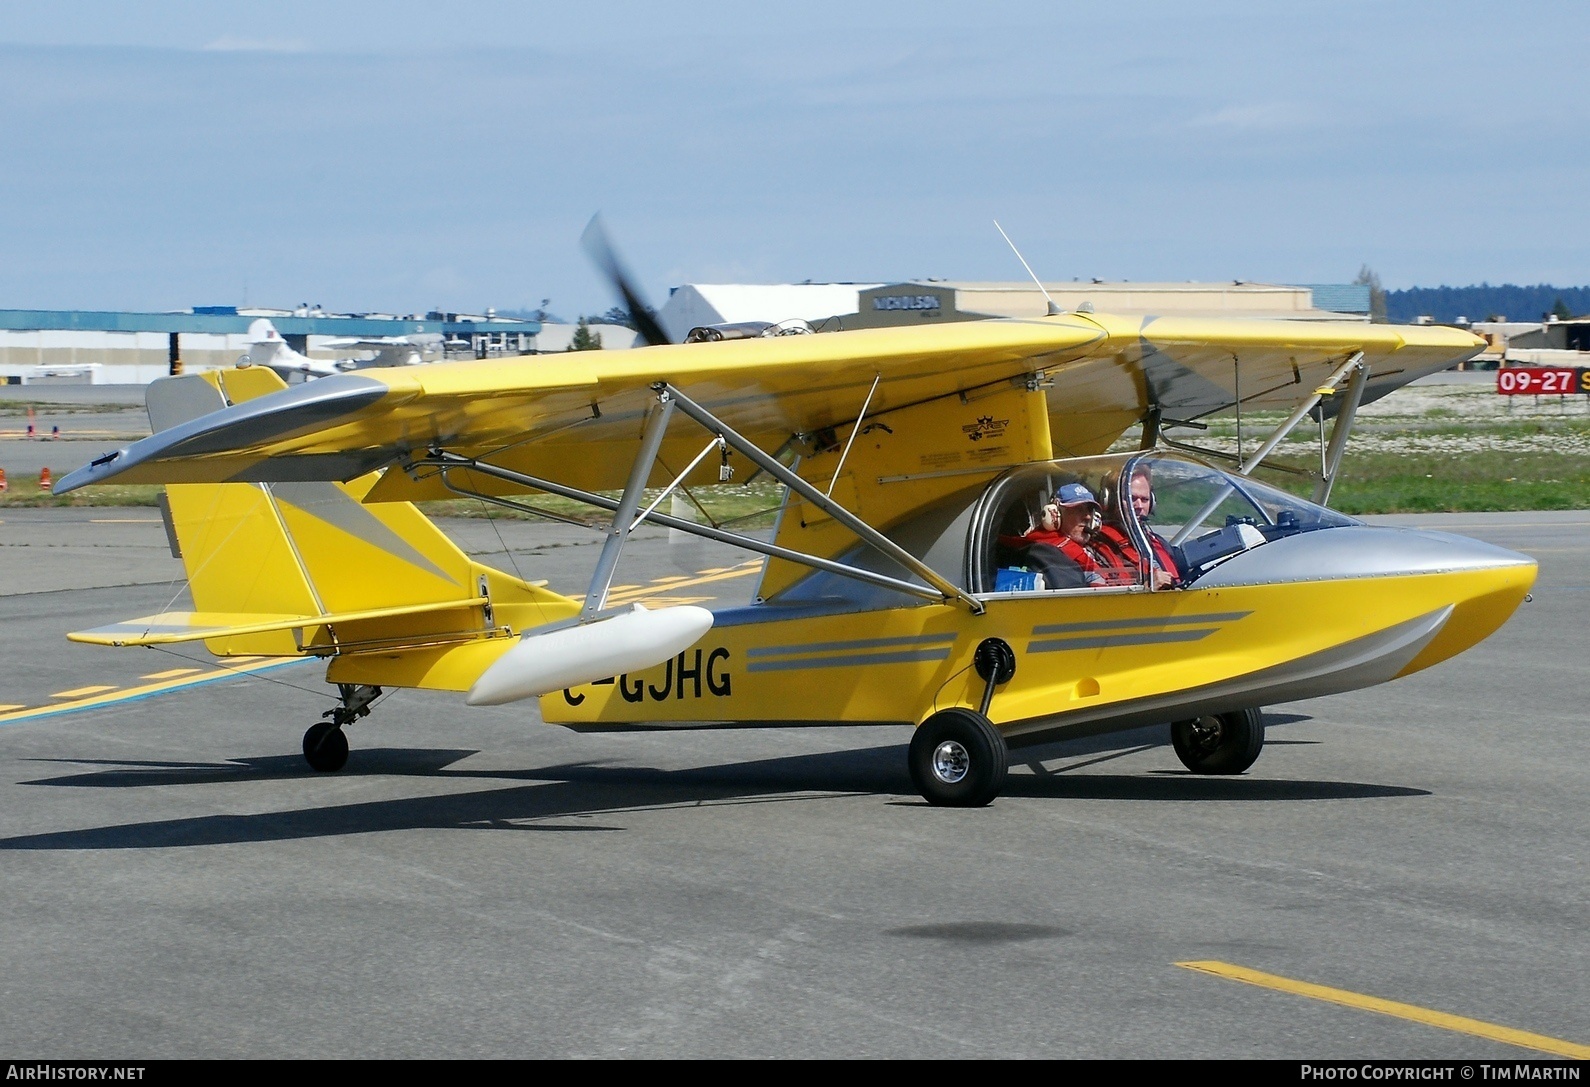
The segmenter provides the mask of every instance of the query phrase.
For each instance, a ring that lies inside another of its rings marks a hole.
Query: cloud
[[[1311,119],[1304,108],[1290,102],[1272,102],[1246,105],[1231,105],[1193,118],[1188,124],[1193,128],[1213,128],[1246,132],[1291,130],[1304,127]]]
[[[229,34],[225,34],[202,46],[203,51],[226,52],[252,52],[293,53],[307,51],[307,44],[300,40],[247,38]]]

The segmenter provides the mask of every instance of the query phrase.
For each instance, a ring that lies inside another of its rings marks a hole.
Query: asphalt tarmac
[[[10,1057],[130,1060],[168,1057],[1145,1057],[1434,1058],[1503,1062],[1590,1051],[1587,872],[1590,735],[1584,703],[1590,512],[1384,518],[1462,532],[1534,554],[1543,568],[1534,597],[1500,633],[1462,657],[1379,689],[1267,708],[1268,746],[1251,772],[1234,779],[1197,778],[1182,770],[1161,727],[1020,753],[1005,793],[986,810],[932,809],[916,797],[905,772],[903,727],[581,735],[541,724],[534,704],[467,710],[457,696],[398,691],[349,731],[354,753],[342,774],[315,775],[298,754],[302,730],[331,705],[314,663],[244,662],[238,676],[203,655],[69,645],[66,631],[183,605],[182,577],[153,510],[0,511],[0,704],[0,1036]],[[474,552],[578,594],[598,537],[522,523],[459,521],[446,526]],[[736,552],[677,552],[657,533],[635,543],[617,581],[658,599],[745,599],[753,588]],[[1342,991],[1332,998],[1233,979],[1242,969]],[[1369,1010],[1363,997],[1401,1002],[1397,1015]]]

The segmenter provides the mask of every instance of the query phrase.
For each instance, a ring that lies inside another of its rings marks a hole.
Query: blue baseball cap
[[[1091,491],[1083,485],[1076,483],[1069,483],[1061,486],[1058,491],[1055,500],[1057,505],[1065,507],[1088,504],[1098,506],[1097,501]]]

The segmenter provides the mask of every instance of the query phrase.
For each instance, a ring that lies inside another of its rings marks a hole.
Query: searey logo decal
[[[1009,419],[997,419],[986,415],[979,417],[974,423],[963,425],[960,429],[974,442],[987,438],[997,438],[1002,437],[1010,421]]]

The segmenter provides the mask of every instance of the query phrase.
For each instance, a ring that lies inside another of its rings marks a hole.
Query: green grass
[[[1349,514],[1542,510],[1590,508],[1590,456],[1552,453],[1469,455],[1464,457],[1348,453],[1331,496],[1332,507]],[[1261,472],[1266,481],[1306,497],[1312,494],[1313,484],[1294,476]]]
[[[1350,444],[1332,498],[1332,506],[1350,514],[1590,508],[1590,453],[1583,452],[1590,436],[1590,419],[1543,416],[1477,418],[1466,424],[1444,408],[1435,408],[1401,428],[1377,419],[1359,434],[1372,437],[1373,451]],[[782,489],[765,476],[747,486],[735,483],[691,488],[713,521],[741,529],[770,526]],[[108,485],[59,496],[39,491],[36,477],[13,475],[8,492],[0,493],[0,507],[153,506],[161,488],[149,485]],[[1527,441],[1542,451],[1506,453],[1480,451],[1457,453],[1420,451],[1420,439],[1456,436]],[[529,516],[471,500],[427,502],[421,506],[431,516],[522,518]],[[529,504],[595,524],[606,524],[609,515],[576,502],[545,495],[522,499]],[[1317,469],[1317,455],[1310,443],[1285,442],[1274,459]],[[1260,468],[1259,477],[1307,498],[1313,492],[1311,480]],[[1226,426],[1216,426],[1207,435],[1191,436],[1192,441],[1218,440]],[[1135,432],[1122,438],[1121,448],[1135,447]],[[673,502],[667,501],[662,511],[673,512]],[[1407,452],[1383,451],[1400,448],[1405,439]]]
[[[0,400],[0,417],[15,416],[26,416],[30,409],[36,414],[62,415],[87,414],[135,413],[146,418],[146,409],[141,405],[131,405],[119,403],[95,404],[62,403],[48,400],[8,400]]]
[[[162,487],[158,485],[109,484],[76,491],[68,495],[57,495],[39,489],[37,475],[9,475],[8,489],[0,495],[0,508],[87,507],[144,507],[155,506]]]
[[[158,485],[99,485],[59,496],[39,489],[37,475],[11,475],[8,489],[0,494],[0,508],[89,507],[154,507],[162,488]],[[781,499],[781,487],[764,478],[749,485],[732,484],[692,487],[690,492],[716,523],[738,529],[766,527],[773,523],[773,513]],[[427,516],[542,520],[536,517],[475,500],[461,499],[420,503]],[[611,515],[584,504],[551,495],[520,496],[521,502],[596,525],[607,524]],[[672,499],[663,501],[660,512],[674,512]],[[646,492],[648,504],[660,492],[656,489]],[[699,512],[692,512],[692,519],[706,521]],[[616,500],[619,491],[602,492]]]

